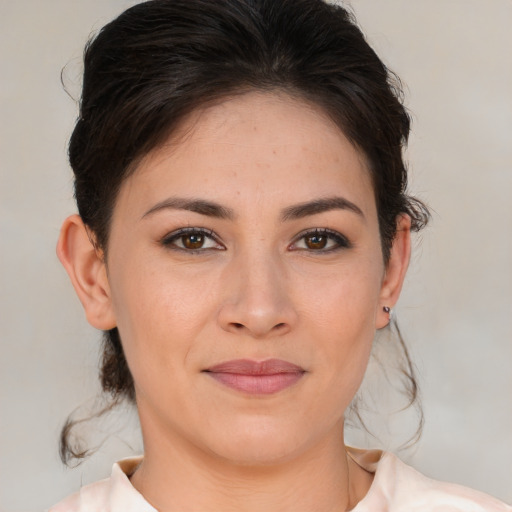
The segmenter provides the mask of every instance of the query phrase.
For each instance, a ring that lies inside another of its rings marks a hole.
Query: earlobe
[[[117,326],[113,310],[105,263],[102,254],[94,245],[91,240],[87,229],[79,215],[72,215],[65,220],[62,226],[57,246],[57,255],[68,274],[75,290],[83,306],[88,322],[93,326],[102,330],[108,330]]]
[[[389,260],[386,267],[386,271],[382,282],[380,296],[380,307],[376,317],[376,329],[384,328],[390,321],[390,311],[394,306],[398,300],[403,284],[409,263],[410,259],[411,244],[410,239],[411,220],[408,215],[404,214],[397,219],[397,231],[391,247]]]

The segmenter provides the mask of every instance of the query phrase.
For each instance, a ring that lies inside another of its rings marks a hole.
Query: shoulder
[[[157,512],[131,484],[129,477],[143,458],[135,457],[120,461],[113,466],[111,477],[85,486],[79,491],[63,500],[51,508],[47,512]]]
[[[434,480],[420,473],[390,453],[385,452],[372,466],[364,468],[375,473],[374,481],[367,495],[354,510],[354,512],[380,511],[399,512],[512,512],[512,507],[486,494],[460,485]]]
[[[391,476],[396,475],[397,483],[395,490],[395,497],[397,504],[402,504],[401,508],[410,512],[436,511],[443,512],[512,512],[512,508],[493,497],[479,491],[455,484],[435,480],[427,477],[404,463],[394,456],[389,456],[390,460],[388,466],[391,470]]]
[[[102,512],[108,510],[106,507],[108,503],[111,487],[111,479],[109,478],[83,487],[77,492],[69,496],[48,510],[48,512],[83,512],[86,510],[89,512]]]

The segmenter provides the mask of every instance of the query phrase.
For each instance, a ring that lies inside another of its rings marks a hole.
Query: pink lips
[[[248,394],[272,394],[280,391],[296,383],[305,373],[304,369],[289,362],[277,359],[269,359],[261,362],[243,359],[224,362],[209,368],[206,371],[210,376],[219,382],[229,387]]]

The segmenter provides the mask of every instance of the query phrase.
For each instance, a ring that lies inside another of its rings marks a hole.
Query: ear
[[[397,218],[397,231],[391,247],[390,256],[386,268],[380,291],[379,310],[376,316],[376,329],[384,328],[389,322],[389,314],[382,309],[385,307],[393,308],[398,300],[406,274],[410,259],[411,244],[410,239],[411,220],[408,215],[404,214]]]
[[[116,327],[116,321],[112,306],[110,291],[105,264],[102,253],[91,241],[90,234],[79,215],[72,215],[65,220],[62,226],[57,246],[57,256],[66,270],[77,294],[83,306],[88,322],[97,329],[108,330]]]

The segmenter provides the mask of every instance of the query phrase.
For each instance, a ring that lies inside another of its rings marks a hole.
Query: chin
[[[236,465],[243,466],[261,466],[278,465],[296,457],[306,450],[314,441],[311,436],[311,432],[305,429],[297,430],[297,422],[293,421],[286,422],[278,421],[274,418],[258,418],[247,421],[241,421],[230,428],[222,429],[223,435],[214,440],[210,438],[210,449],[220,457]]]

